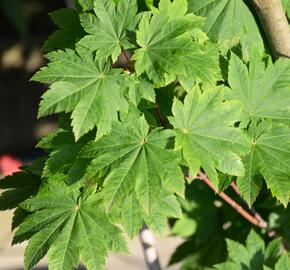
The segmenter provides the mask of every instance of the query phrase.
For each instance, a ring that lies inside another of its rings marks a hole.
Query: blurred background
[[[7,155],[16,157],[24,162],[38,154],[33,148],[36,140],[55,128],[55,118],[36,120],[37,111],[37,107],[45,86],[34,82],[29,81],[31,77],[40,66],[44,65],[45,61],[42,56],[41,46],[46,38],[54,31],[55,27],[47,14],[56,9],[61,8],[66,6],[65,1],[57,0],[0,0],[0,104],[0,121],[1,125],[0,140],[0,156]]]
[[[31,77],[39,67],[45,64],[41,49],[43,43],[48,36],[54,31],[55,27],[47,14],[56,9],[61,8],[66,6],[65,1],[57,0],[0,0],[0,177],[4,175],[9,175],[20,166],[29,162],[42,153],[33,148],[38,139],[56,128],[56,119],[53,117],[45,119],[37,120],[37,109],[40,98],[46,86],[33,82],[29,81]],[[11,247],[11,242],[12,236],[11,229],[11,224],[12,212],[0,212],[0,270],[18,269],[22,269],[23,255],[25,244]],[[45,261],[41,264],[45,267]]]
[[[62,8],[71,7],[72,0],[0,0],[0,176],[9,175],[20,166],[28,163],[35,158],[44,154],[33,146],[42,137],[53,131],[57,126],[57,116],[37,120],[37,110],[41,95],[47,87],[38,83],[30,81],[31,76],[45,63],[41,47],[47,38],[56,28],[47,13]],[[11,227],[12,212],[0,212],[0,270],[22,270],[25,243],[11,247],[12,234]],[[109,258],[106,269],[122,269],[126,270],[135,269],[146,269],[143,257],[143,250],[137,237],[130,244],[131,251],[134,255],[130,257],[113,254]],[[181,242],[179,238],[170,237],[165,239],[158,239],[157,243],[159,248],[163,266],[167,265],[170,255]],[[46,269],[46,261],[42,260],[38,269]],[[179,269],[178,265],[167,269]]]

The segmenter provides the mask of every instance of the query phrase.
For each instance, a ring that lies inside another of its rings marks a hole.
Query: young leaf
[[[25,252],[25,269],[31,269],[49,251],[49,267],[56,270],[71,269],[77,265],[81,257],[88,268],[93,270],[102,269],[108,249],[127,252],[127,249],[124,241],[120,234],[120,230],[109,222],[109,220],[102,208],[102,204],[97,194],[91,192],[82,194],[78,191],[74,190],[68,190],[58,189],[56,185],[53,192],[43,194],[28,200],[21,205],[29,211],[34,211],[19,228],[15,237],[14,242],[20,242],[30,237],[29,243]]]
[[[127,103],[120,90],[119,80],[123,77],[118,69],[111,70],[109,66],[99,61],[94,61],[89,51],[79,49],[77,53],[71,50],[53,52],[47,55],[51,62],[34,75],[33,79],[45,83],[52,83],[50,89],[42,95],[42,100],[40,104],[39,117],[55,113],[72,111],[72,121],[73,131],[76,139],[78,139],[83,135],[96,126],[98,127],[98,138],[110,130],[112,121],[117,119],[117,111],[127,109]]]
[[[268,118],[276,120],[290,120],[290,93],[289,89],[290,83],[290,59],[283,59],[279,60],[273,65],[268,66],[266,70],[264,64],[257,55],[253,57],[248,71],[247,67],[236,55],[232,54],[231,56],[229,70],[229,83],[232,90],[229,94],[230,98],[240,100],[243,104],[247,120],[245,124],[251,119],[256,118]]]
[[[99,0],[94,2],[94,9],[95,15],[89,13],[85,13],[80,16],[82,26],[89,35],[85,36],[78,44],[92,50],[97,50],[97,58],[102,57],[106,59],[110,56],[113,62],[115,62],[121,53],[121,48],[126,49],[134,47],[126,35],[126,31],[133,30],[137,22],[135,17],[137,12],[137,4],[136,0],[121,0],[116,3],[112,0]]]
[[[183,156],[194,176],[202,166],[209,177],[213,182],[216,187],[218,187],[218,176],[216,170],[217,169],[224,173],[231,175],[244,175],[244,168],[241,159],[238,154],[247,153],[249,146],[249,142],[239,129],[233,127],[233,124],[239,120],[241,109],[240,104],[236,102],[223,102],[223,88],[218,88],[209,90],[201,94],[199,89],[195,88],[186,96],[183,104],[179,100],[175,99],[172,110],[174,116],[169,119],[176,131],[176,149],[182,149]]]
[[[149,79],[153,80],[157,86],[163,86],[176,79],[176,75],[183,76],[187,76],[194,80],[202,81],[203,79],[207,82],[215,78],[218,71],[217,58],[210,53],[207,53],[201,49],[191,36],[191,32],[196,28],[200,28],[202,24],[202,19],[192,14],[187,14],[187,2],[183,0],[176,0],[172,2],[165,0],[160,0],[159,9],[153,9],[152,13],[148,12],[143,14],[137,33],[137,43],[141,48],[137,49],[132,57],[135,61],[135,69],[138,76],[145,72]],[[205,74],[209,75],[205,79]]]
[[[166,150],[167,140],[174,135],[168,130],[161,131],[160,129],[153,130],[149,133],[149,127],[144,117],[136,118],[132,118],[127,122],[123,123],[115,122],[110,134],[93,143],[88,144],[83,151],[82,157],[94,158],[91,164],[88,168],[87,178],[94,178],[102,169],[110,169],[106,175],[102,192],[107,209],[110,209],[124,202],[127,196],[134,192],[141,206],[147,214],[151,212],[154,204],[159,197],[162,188],[171,192],[175,192],[182,195],[184,191],[183,176],[177,162],[176,156],[172,151]]]

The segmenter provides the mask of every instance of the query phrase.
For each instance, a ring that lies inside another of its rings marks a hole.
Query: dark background
[[[54,129],[56,124],[54,117],[45,119],[37,120],[37,108],[40,101],[40,97],[44,90],[47,86],[29,81],[32,76],[41,66],[45,64],[41,49],[43,43],[47,38],[56,28],[47,13],[66,6],[65,0],[0,0],[0,156],[4,154],[10,154],[22,159],[35,155],[34,145],[39,138]]]

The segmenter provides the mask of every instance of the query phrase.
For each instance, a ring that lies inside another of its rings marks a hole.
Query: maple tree
[[[37,72],[32,79],[49,85],[49,89],[43,94],[39,107],[39,117],[59,113],[59,129],[41,140],[36,146],[45,150],[47,154],[19,172],[0,180],[0,188],[5,190],[0,197],[0,210],[15,209],[12,228],[16,230],[13,244],[28,240],[24,261],[25,269],[31,269],[48,253],[49,270],[73,270],[81,262],[89,269],[103,269],[108,251],[128,253],[124,232],[131,238],[137,235],[144,224],[157,233],[165,232],[169,217],[173,233],[186,238],[185,242],[177,249],[170,262],[183,261],[182,269],[290,269],[290,260],[288,254],[290,210],[287,206],[290,198],[290,60],[286,58],[273,61],[256,19],[246,1],[238,0],[172,0],[149,1],[123,0],[75,0],[75,9],[61,9],[50,14],[59,28],[44,44],[48,64]],[[260,208],[265,216],[265,221],[256,210]],[[290,2],[283,1],[288,12]],[[228,202],[237,212],[222,203]],[[252,229],[256,224],[258,233]],[[269,243],[269,237],[276,238]],[[238,242],[245,240],[245,245]]]

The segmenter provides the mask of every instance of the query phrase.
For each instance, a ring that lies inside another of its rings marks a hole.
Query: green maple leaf
[[[72,269],[77,266],[80,260],[86,265],[87,269],[91,270],[103,269],[104,260],[108,250],[127,252],[127,248],[118,228],[111,224],[102,207],[102,204],[97,194],[93,192],[89,192],[81,193],[77,190],[69,189],[61,185],[53,183],[50,187],[50,192],[45,192],[23,203],[22,207],[33,213],[20,226],[14,237],[13,243],[17,243],[29,239],[28,245],[25,251],[25,269],[31,269],[48,251],[49,268],[57,270]]]
[[[176,196],[170,193],[163,190],[162,190],[153,210],[148,215],[144,214],[144,220],[145,224],[147,224],[150,229],[158,233],[158,234],[162,234],[167,226],[168,224],[168,218],[170,217],[177,218],[181,218],[182,214],[180,204],[177,199]]]
[[[183,87],[188,91],[192,89],[196,83],[201,83],[207,85],[216,85],[216,81],[220,78],[220,72],[218,64],[218,58],[219,54],[215,46],[209,45],[204,44],[201,46],[197,44],[192,45],[186,48],[181,52],[177,56],[179,64],[178,68],[181,70],[184,69],[186,74],[179,73],[177,74],[180,82]]]
[[[127,90],[127,96],[129,101],[130,101],[136,106],[138,105],[142,98],[154,103],[155,103],[155,93],[153,85],[147,79],[142,77],[138,77],[134,74],[129,74],[125,77],[124,86]]]
[[[175,80],[177,76],[185,76],[192,77],[192,80],[200,80],[205,79],[207,82],[217,75],[210,75],[218,72],[218,67],[217,62],[211,54],[207,54],[198,46],[198,42],[195,42],[191,34],[195,29],[201,29],[203,19],[192,14],[187,14],[187,2],[183,0],[176,0],[172,2],[167,0],[161,0],[159,4],[159,9],[153,8],[152,12],[148,12],[144,13],[139,25],[137,32],[137,43],[141,48],[137,49],[132,57],[135,61],[135,69],[138,76],[146,71],[147,76],[158,86],[163,86]],[[202,67],[202,71],[198,72],[200,67]],[[208,74],[207,79],[205,74]]]
[[[27,171],[28,172],[17,172],[10,176],[6,176],[6,177],[0,180],[0,190],[6,190],[3,192],[1,192],[0,199],[0,210],[12,209],[18,206],[18,204],[24,201],[31,196],[37,193],[38,190],[41,183],[41,178],[39,176]]]
[[[262,188],[262,180],[259,174],[259,172],[257,166],[253,166],[253,164],[256,164],[257,155],[255,155],[255,148],[252,147],[250,153],[242,159],[245,168],[245,172],[244,176],[240,177],[238,177],[237,182],[240,192],[242,196],[247,202],[250,205],[252,205],[257,197],[261,188]]]
[[[54,32],[44,44],[43,49],[46,51],[51,51],[57,49],[62,49],[69,48],[74,49],[75,45],[85,34],[80,24],[79,14],[76,10],[72,9],[60,9],[50,13],[50,16],[54,22],[60,29]]]
[[[94,5],[94,0],[76,0],[75,3],[77,7],[81,9],[83,12],[92,10]],[[78,6],[79,4],[79,7]]]
[[[193,175],[197,174],[201,165],[216,187],[218,187],[218,177],[216,169],[224,173],[231,175],[244,175],[244,168],[239,154],[245,153],[249,148],[249,142],[239,129],[233,127],[234,123],[238,121],[241,110],[241,105],[237,102],[223,102],[223,88],[217,88],[208,90],[201,94],[199,89],[195,88],[185,97],[184,104],[175,98],[172,109],[174,117],[170,117],[170,123],[173,125],[176,132],[176,149],[182,148],[183,156],[189,167]]]
[[[121,210],[121,221],[125,231],[131,239],[136,235],[137,235],[142,227],[143,223],[143,212],[141,207],[140,206],[135,194],[133,193],[127,197],[125,201]]]
[[[181,208],[179,203],[174,195],[163,191],[160,191],[160,196],[156,203],[154,208],[151,210],[150,214],[146,214],[142,209],[138,200],[135,193],[133,193],[127,197],[125,201],[121,210],[121,222],[126,232],[131,239],[139,232],[144,222],[151,229],[159,233],[163,232],[167,225],[168,217],[179,218],[182,216]]]
[[[239,100],[243,103],[244,109],[244,121],[246,125],[250,119],[259,118],[268,118],[277,120],[290,121],[290,60],[286,59],[277,60],[274,65],[269,65],[266,70],[263,62],[262,62],[257,54],[253,56],[248,70],[247,66],[235,55],[231,55],[229,70],[229,83],[232,91],[229,91],[229,98]]]
[[[258,194],[261,184],[256,181],[254,177],[260,174],[262,174],[269,188],[274,196],[286,206],[288,203],[290,196],[290,136],[290,132],[289,127],[283,124],[272,124],[266,121],[257,126],[252,124],[249,131],[251,138],[252,144],[250,153],[245,158],[246,174],[242,177],[237,179],[237,183],[240,189],[242,196],[247,200],[249,204],[252,204]]]
[[[264,47],[262,38],[254,17],[243,0],[203,0],[197,1],[193,0],[189,0],[189,10],[200,16],[205,17],[204,31],[216,42],[217,42],[226,50],[234,46],[240,42],[242,45],[244,57],[248,59],[252,49],[254,48],[258,49],[260,53],[264,53]]]
[[[137,22],[136,14],[137,12],[137,4],[136,0],[120,0],[117,4],[112,0],[99,0],[94,2],[94,9],[95,15],[88,13],[82,14],[80,17],[82,26],[86,32],[90,34],[84,37],[79,43],[79,45],[86,47],[92,50],[97,50],[97,56],[98,58],[102,57],[106,59],[111,56],[114,63],[121,53],[121,48],[126,49],[134,47],[134,45],[130,42],[126,32],[134,29]]]
[[[88,164],[88,161],[77,157],[79,153],[85,144],[94,139],[91,133],[84,135],[79,141],[75,142],[74,137],[72,131],[60,128],[55,132],[50,134],[44,138],[38,143],[37,147],[41,148],[45,150],[49,153],[49,156],[45,163],[42,173],[42,177],[52,177],[56,174],[63,173],[67,174],[67,182],[71,184],[76,182],[81,179],[85,172],[85,170]]]
[[[175,154],[171,151],[166,149],[167,142],[173,135],[171,131],[158,128],[153,130],[149,133],[149,127],[144,117],[139,118],[131,117],[130,121],[124,123],[116,122],[114,124],[111,133],[97,141],[89,144],[83,151],[82,157],[94,158],[91,164],[88,168],[87,178],[92,178],[98,175],[104,169],[108,170],[105,176],[102,193],[106,207],[110,209],[117,206],[125,201],[126,197],[134,191],[139,202],[146,213],[150,213],[154,207],[162,189],[183,195],[184,189],[183,176],[177,163],[178,161]]]
[[[284,253],[280,258],[276,264],[275,265],[275,270],[285,270],[289,269],[290,265],[290,258],[288,254],[286,253]]]
[[[227,248],[229,253],[229,256],[230,260],[239,265],[246,265],[251,267],[251,269],[261,269],[263,266],[264,260],[265,244],[263,240],[254,230],[251,230],[247,237],[245,246],[241,244],[238,242],[228,239],[226,240],[227,244]]]
[[[127,103],[120,90],[119,80],[122,79],[121,70],[117,69],[112,70],[109,66],[100,61],[95,61],[88,50],[84,49],[78,48],[77,52],[70,50],[53,52],[48,54],[48,59],[52,61],[45,67],[35,74],[34,80],[45,83],[52,83],[50,88],[42,97],[39,110],[39,117],[60,112],[71,112],[73,131],[76,139],[78,139],[90,130],[97,126],[98,130],[97,136],[100,137],[110,130],[112,121],[117,119],[117,113],[118,111],[127,109]]]
[[[281,243],[281,239],[276,239],[270,242],[266,248],[263,239],[253,230],[251,230],[247,237],[245,245],[227,238],[226,240],[228,252],[228,261],[217,265],[215,265],[214,269],[240,270],[245,269],[274,269],[274,263],[275,265],[275,270],[283,269],[288,269],[290,265],[290,261],[287,252],[282,252],[285,253],[281,256]],[[271,264],[269,264],[269,259],[271,260]],[[271,265],[271,268],[267,267]]]

